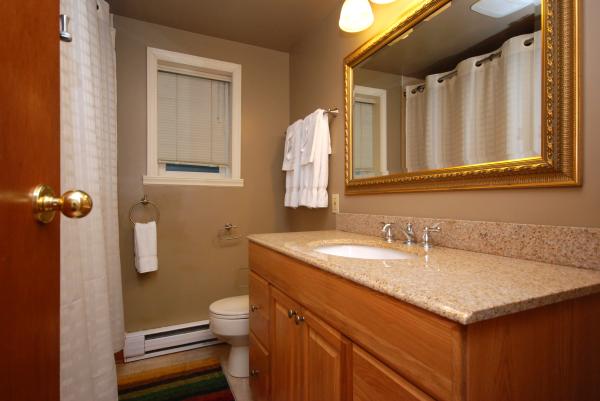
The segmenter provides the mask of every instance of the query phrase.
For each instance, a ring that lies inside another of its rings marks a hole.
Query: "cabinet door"
[[[351,348],[351,343],[337,331],[319,319],[308,311],[304,311],[301,316],[305,319],[301,322],[303,334],[304,346],[304,364],[305,368],[304,385],[305,401],[342,401],[351,399],[349,385],[350,370],[348,363],[349,352]]]
[[[249,296],[250,308],[250,329],[263,346],[268,347],[269,341],[268,335],[269,333],[269,317],[270,313],[269,306],[269,283],[253,272],[250,272],[250,278],[249,282],[250,286]]]
[[[299,305],[276,289],[272,287],[271,296],[271,342],[270,346],[271,358],[271,401],[303,401],[303,350],[302,331],[295,321],[295,316],[300,309]]]
[[[270,373],[269,366],[269,355],[267,350],[263,347],[258,339],[250,332],[249,358],[250,372],[250,385],[253,401],[269,401],[269,377]]]
[[[353,371],[353,401],[434,401],[433,399],[418,389],[413,385],[369,354],[357,346],[353,345],[352,365]]]

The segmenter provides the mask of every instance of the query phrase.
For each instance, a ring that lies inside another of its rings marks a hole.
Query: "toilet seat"
[[[212,317],[216,319],[224,319],[228,320],[243,319],[249,319],[249,299],[248,295],[225,298],[214,302],[209,306],[209,311]]]

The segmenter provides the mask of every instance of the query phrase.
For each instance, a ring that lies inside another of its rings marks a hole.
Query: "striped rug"
[[[204,360],[192,361],[161,368],[153,369],[118,377],[119,401],[235,401],[218,360],[212,358]]]

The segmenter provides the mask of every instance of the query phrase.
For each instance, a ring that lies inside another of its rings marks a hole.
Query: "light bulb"
[[[397,0],[369,0],[373,3],[378,4],[388,4],[393,2]]]
[[[363,31],[373,24],[374,20],[374,16],[368,0],[345,0],[342,7],[339,20],[339,27],[344,31],[353,33]]]

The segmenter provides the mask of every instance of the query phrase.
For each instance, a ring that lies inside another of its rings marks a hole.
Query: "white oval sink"
[[[388,248],[363,245],[343,244],[341,245],[330,245],[320,246],[314,249],[316,251],[325,254],[349,258],[364,259],[387,260],[398,260],[416,258],[416,254],[404,252]]]

